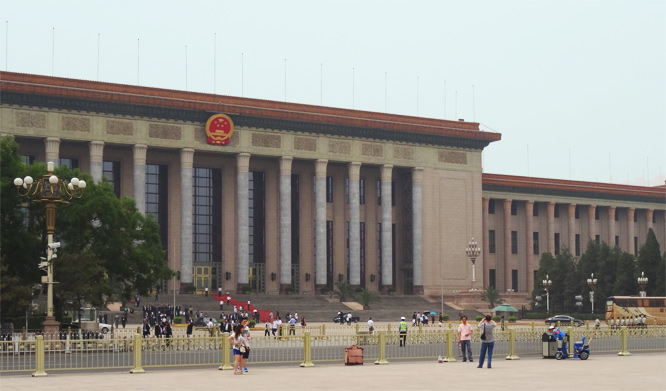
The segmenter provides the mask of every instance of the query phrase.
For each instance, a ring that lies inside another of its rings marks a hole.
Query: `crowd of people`
[[[640,315],[636,316],[625,316],[614,318],[609,319],[609,325],[611,329],[620,329],[625,326],[629,328],[647,328],[647,319],[646,315]]]

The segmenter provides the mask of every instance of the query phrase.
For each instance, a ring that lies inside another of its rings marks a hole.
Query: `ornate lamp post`
[[[638,285],[642,288],[639,294],[640,297],[647,297],[647,292],[646,294],[645,287],[647,286],[648,282],[648,278],[644,276],[644,272],[641,272],[641,276],[637,278]]]
[[[47,316],[43,324],[43,332],[57,332],[60,324],[56,322],[53,313],[53,260],[57,257],[55,253],[60,246],[60,242],[53,242],[53,236],[55,228],[55,216],[56,204],[61,203],[65,204],[72,199],[81,197],[86,186],[86,182],[73,177],[68,184],[61,178],[53,174],[54,162],[47,162],[47,168],[48,174],[44,175],[35,182],[29,175],[24,178],[15,178],[14,183],[20,196],[24,197],[33,202],[45,204],[46,214],[47,244],[48,242],[46,262],[40,263],[39,267],[46,267],[47,275],[41,282],[47,284]]]
[[[594,273],[591,273],[591,278],[587,278],[587,284],[588,284],[590,288],[590,294],[589,292],[592,309],[592,313],[594,313],[594,288],[597,284],[597,280],[598,279],[594,278]]]
[[[546,301],[547,307],[547,313],[549,313],[549,289],[552,285],[552,280],[550,280],[548,274],[546,277],[542,282],[545,292],[546,290],[547,303]]]
[[[476,290],[474,286],[475,284],[475,261],[479,256],[481,252],[481,248],[479,247],[477,242],[473,239],[468,243],[468,247],[466,249],[466,253],[472,264],[472,279],[470,292]]]

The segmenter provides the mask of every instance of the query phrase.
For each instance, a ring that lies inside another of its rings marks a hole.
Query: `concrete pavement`
[[[130,374],[126,371],[89,371],[83,372],[51,371],[48,377],[32,378],[29,374],[11,375],[3,374],[0,378],[0,389],[7,391],[29,390],[33,391],[82,389],[93,390],[102,387],[121,387],[125,389],[158,391],[175,390],[211,390],[228,387],[249,389],[294,390],[442,390],[508,389],[515,390],[560,390],[569,389],[613,391],[618,390],[662,391],[666,389],[666,352],[636,353],[630,356],[622,357],[612,354],[593,355],[586,361],[571,359],[559,361],[550,359],[530,358],[513,361],[506,360],[502,357],[494,357],[492,369],[477,369],[477,363],[441,363],[426,361],[394,361],[387,365],[375,365],[369,362],[362,366],[345,366],[341,364],[318,364],[311,368],[301,368],[295,365],[249,365],[250,372],[241,376],[233,375],[233,371],[221,371],[214,367],[202,368],[174,368],[160,369],[146,368],[146,374]]]

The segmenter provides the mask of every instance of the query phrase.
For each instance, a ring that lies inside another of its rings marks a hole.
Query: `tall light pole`
[[[592,313],[594,313],[594,288],[597,284],[597,280],[598,279],[594,278],[594,273],[591,273],[591,277],[587,279],[587,284],[589,285],[590,289],[590,294],[589,292],[592,309]]]
[[[472,264],[472,279],[470,292],[476,290],[474,284],[475,286],[475,262],[481,253],[481,249],[478,244],[473,237],[472,240],[468,243],[468,247],[466,249],[466,253]]]
[[[642,288],[639,294],[640,297],[647,297],[647,292],[646,294],[645,287],[646,287],[648,283],[648,279],[649,278],[645,277],[644,272],[641,272],[641,276],[637,278],[638,285]]]
[[[549,289],[552,285],[552,280],[550,280],[548,275],[547,274],[546,279],[545,278],[542,282],[545,292],[546,290],[547,302],[547,313],[549,313]]]
[[[53,313],[53,260],[57,257],[55,253],[60,246],[60,242],[53,242],[55,227],[56,204],[60,203],[65,204],[73,198],[80,198],[86,186],[86,182],[73,177],[68,184],[61,178],[53,174],[54,162],[47,162],[47,168],[48,174],[42,176],[38,181],[34,181],[29,175],[24,178],[15,178],[14,183],[20,196],[36,203],[44,203],[46,211],[47,251],[46,264],[40,262],[39,267],[46,267],[47,275],[42,282],[47,284],[47,316],[42,325],[44,333],[59,332],[59,323],[55,321]]]

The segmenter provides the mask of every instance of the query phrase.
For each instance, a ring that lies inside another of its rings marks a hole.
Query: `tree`
[[[364,288],[357,292],[354,296],[355,301],[363,305],[363,309],[365,310],[369,309],[370,304],[378,302],[381,302],[381,297],[377,293],[366,288]]]
[[[353,296],[354,293],[351,285],[346,281],[337,281],[333,290],[329,292],[329,297],[337,297],[342,302]]]
[[[502,303],[504,301],[500,297],[500,293],[496,288],[492,286],[487,286],[481,293],[480,298],[481,300],[489,303],[489,308],[494,308],[498,304]]]
[[[96,185],[88,175],[62,167],[53,172],[67,180],[75,176],[86,180],[88,185],[82,197],[69,203],[58,206],[54,239],[63,243],[54,266],[54,275],[56,279],[54,303],[64,303],[68,301],[83,302],[100,305],[111,299],[129,300],[134,293],[145,295],[158,281],[171,278],[175,273],[167,267],[156,221],[151,216],[145,217],[138,212],[134,200],[126,197],[119,199],[114,195],[111,186],[105,181]],[[24,208],[13,184],[13,178],[28,175],[37,178],[46,173],[44,162],[28,166],[23,164],[15,141],[10,136],[0,139],[1,160],[0,173],[2,194],[0,207],[2,251],[1,258],[3,277],[13,278],[12,283],[2,288],[2,317],[14,316],[18,310],[12,303],[6,304],[6,298],[15,298],[22,294],[23,301],[32,299],[24,296],[28,289],[38,283],[40,273],[37,267],[40,256],[44,256],[46,245],[44,217],[44,206],[40,203],[30,203],[28,209]]]
[[[660,247],[653,230],[650,228],[647,235],[646,242],[640,247],[636,263],[637,265],[635,277],[636,279],[643,271],[648,278],[648,282],[646,289],[648,296],[655,296],[656,284],[659,277],[659,269],[662,258]]]
[[[630,254],[625,252],[621,254],[617,263],[617,277],[613,289],[613,295],[618,296],[625,296],[634,295],[638,292],[637,285],[637,281],[635,277],[635,271],[636,265],[633,256]]]
[[[664,252],[660,262],[655,281],[654,291],[653,295],[662,297],[666,296],[666,252]]]

